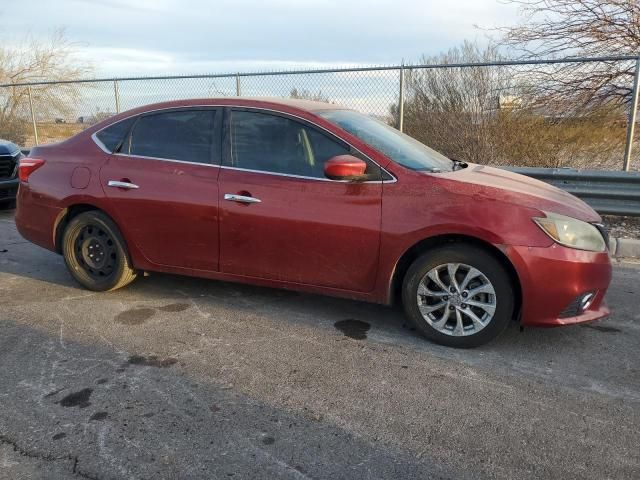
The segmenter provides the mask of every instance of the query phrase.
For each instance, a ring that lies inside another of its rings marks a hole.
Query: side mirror
[[[324,173],[327,178],[334,180],[362,180],[366,177],[365,173],[367,165],[364,161],[351,155],[338,155],[325,162],[324,169]]]

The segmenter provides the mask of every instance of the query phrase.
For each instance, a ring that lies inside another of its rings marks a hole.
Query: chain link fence
[[[113,114],[151,103],[171,100],[236,96],[305,98],[323,101],[354,109],[390,124],[453,158],[480,163],[520,166],[640,170],[640,156],[632,141],[637,105],[638,62],[636,57],[617,56],[596,58],[429,65],[401,65],[378,67],[160,77],[103,79],[68,82],[41,82],[0,85],[0,137],[11,140],[25,147],[62,140]]]

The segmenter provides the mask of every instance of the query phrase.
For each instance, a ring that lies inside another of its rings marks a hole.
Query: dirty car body
[[[455,346],[476,346],[499,334],[486,328],[499,313],[531,326],[556,326],[600,319],[609,313],[604,298],[612,273],[599,215],[581,200],[545,183],[495,168],[452,161],[400,133],[352,111],[324,103],[299,100],[224,98],[178,101],[147,106],[116,115],[63,142],[34,148],[22,165],[16,224],[23,237],[45,248],[64,254],[71,272],[85,286],[101,291],[122,285],[103,280],[121,267],[130,273],[127,283],[139,272],[165,272],[324,294],[386,304],[403,301],[410,317],[425,324],[419,330],[432,340]],[[76,226],[73,219],[89,212],[100,212],[99,228],[111,241],[92,233],[90,219]],[[109,261],[112,269],[98,270]]]

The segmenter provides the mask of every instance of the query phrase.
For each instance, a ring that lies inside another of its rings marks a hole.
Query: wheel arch
[[[431,249],[450,244],[463,243],[473,245],[482,249],[493,256],[506,270],[514,286],[514,309],[515,317],[519,318],[522,305],[522,288],[519,276],[515,267],[505,253],[499,248],[493,244],[479,238],[463,234],[444,234],[430,237],[420,240],[406,250],[397,262],[389,284],[388,299],[388,303],[393,304],[397,304],[401,298],[401,294],[402,282],[411,264],[422,254]]]
[[[54,225],[54,246],[57,253],[62,254],[62,242],[65,229],[69,222],[79,214],[90,211],[97,211],[108,217],[116,226],[125,244],[129,261],[132,261],[131,257],[130,246],[122,230],[112,215],[96,204],[88,203],[76,203],[65,207],[58,216]]]

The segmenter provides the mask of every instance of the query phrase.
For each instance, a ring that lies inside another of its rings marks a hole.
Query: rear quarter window
[[[100,131],[96,135],[97,139],[101,142],[108,151],[112,153],[116,152],[125,137],[126,136],[135,120],[135,116],[116,123]]]

